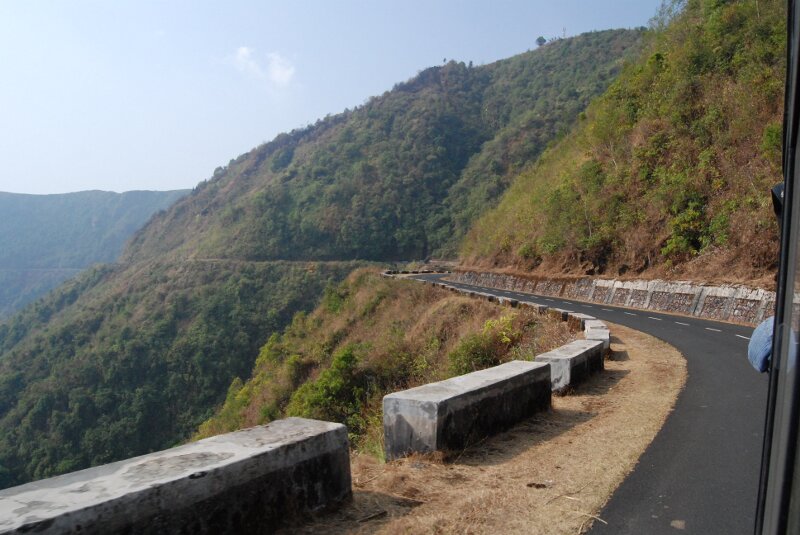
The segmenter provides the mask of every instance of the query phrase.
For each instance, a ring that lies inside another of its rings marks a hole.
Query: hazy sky
[[[216,167],[281,133],[355,106],[447,58],[483,64],[535,48],[535,38],[575,34],[596,29],[644,26],[656,11],[661,0],[376,1],[332,0],[195,1],[103,0],[46,1],[0,0],[0,192],[55,193],[93,189],[113,190],[189,188],[211,175]]]

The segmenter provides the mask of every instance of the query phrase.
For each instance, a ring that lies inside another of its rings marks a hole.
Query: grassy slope
[[[629,274],[768,283],[776,265],[777,229],[770,205],[769,188],[780,180],[780,143],[784,70],[785,4],[777,0],[720,2],[692,0],[668,27],[650,36],[651,42],[640,60],[627,68],[605,94],[590,106],[579,126],[515,181],[497,208],[478,220],[464,244],[461,257],[469,264],[566,273]]]
[[[382,455],[381,399],[387,393],[515,359],[530,360],[537,354],[562,344],[572,337],[565,324],[537,316],[530,311],[505,308],[413,282],[383,279],[374,271],[358,270],[337,288],[328,288],[321,305],[309,315],[299,314],[282,335],[275,335],[262,347],[250,379],[243,383],[238,377],[231,385],[225,403],[214,416],[202,425],[198,437],[204,437],[266,422],[285,415],[295,415],[346,423],[356,446]]]

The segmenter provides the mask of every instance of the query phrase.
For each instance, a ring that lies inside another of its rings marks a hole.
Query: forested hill
[[[66,278],[95,263],[113,262],[118,258],[126,242],[155,212],[167,208],[178,199],[187,194],[188,190],[170,191],[133,191],[122,193],[94,191],[47,195],[31,195],[0,192],[0,300],[0,318],[20,308],[56,286]]]
[[[177,200],[187,194],[189,190],[169,191],[132,191],[121,193],[102,191],[86,191],[66,194],[32,195],[0,192],[0,269],[46,268],[82,268],[94,263],[116,261],[128,238],[156,212],[166,209]]]
[[[340,281],[358,264],[350,259],[384,260],[416,258],[451,249],[473,220],[500,195],[513,176],[574,122],[582,107],[610,84],[626,56],[639,51],[641,30],[602,31],[549,43],[537,50],[482,67],[453,62],[426,71],[352,111],[327,118],[305,129],[286,134],[234,160],[164,213],[157,215],[138,233],[117,264],[90,270],[0,325],[0,487],[167,447],[190,436],[220,402],[234,377],[247,377],[260,348],[271,335],[287,325],[296,311],[312,309],[327,285]]]
[[[566,132],[587,103],[606,88],[621,67],[624,58],[637,52],[642,32],[634,29],[590,33],[550,43],[537,50],[481,67],[454,62],[424,70],[419,75],[353,111],[323,119],[311,127],[286,134],[236,159],[167,213],[159,217],[139,233],[126,254],[129,259],[152,257],[169,251],[188,256],[264,259],[405,259],[452,252],[475,217],[496,201],[514,174],[536,158],[560,132]]]
[[[694,0],[664,4],[684,9],[663,29],[652,33],[646,51],[638,61],[629,65],[604,95],[591,105],[576,130],[542,156],[537,165],[519,175],[496,209],[480,218],[463,246],[463,258],[468,264],[550,272],[676,278],[748,283],[771,287],[777,262],[778,234],[768,191],[781,180],[781,145],[783,96],[785,73],[786,3],[779,0],[713,2]]]

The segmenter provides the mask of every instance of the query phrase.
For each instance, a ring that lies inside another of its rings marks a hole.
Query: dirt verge
[[[553,409],[464,451],[454,460],[444,463],[434,457],[414,457],[384,464],[364,454],[353,457],[354,501],[337,512],[291,528],[294,533],[482,533],[573,534],[586,532],[593,522],[601,521],[598,513],[664,423],[686,379],[686,361],[676,349],[648,335],[611,323],[613,355],[606,362],[606,371],[578,387],[572,394],[553,398]]]

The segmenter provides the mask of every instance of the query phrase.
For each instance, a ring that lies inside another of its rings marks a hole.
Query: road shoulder
[[[686,361],[675,348],[651,336],[620,325],[611,324],[613,357],[606,361],[606,371],[577,388],[571,395],[553,397],[553,409],[464,451],[456,460],[444,463],[428,457],[416,457],[383,464],[363,454],[353,458],[354,501],[348,507],[305,525],[292,527],[292,532],[374,533],[513,533],[572,534],[588,531],[605,504],[661,428],[686,380]]]

